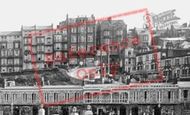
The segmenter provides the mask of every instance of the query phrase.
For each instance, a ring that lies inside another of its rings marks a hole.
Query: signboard
[[[154,13],[150,14],[152,20],[153,26],[155,29],[166,29],[171,27],[171,25],[173,25],[177,24],[179,19],[180,19],[179,17],[175,16],[175,11],[176,11],[174,8],[173,10],[169,10],[158,14],[152,14]]]

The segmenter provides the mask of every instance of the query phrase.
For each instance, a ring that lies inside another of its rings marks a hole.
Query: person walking
[[[38,115],[45,115],[45,111],[43,107],[43,103],[42,105],[41,103],[40,108],[38,112]]]

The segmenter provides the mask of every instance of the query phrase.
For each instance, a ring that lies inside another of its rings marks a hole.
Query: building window
[[[54,102],[57,102],[58,100],[58,93],[54,93]]]
[[[121,36],[123,33],[123,31],[121,30],[117,30],[116,34],[117,36]]]
[[[77,40],[76,36],[72,35],[71,38],[71,43],[76,43],[77,41]]]
[[[60,52],[56,52],[55,55],[56,60],[57,59],[61,59],[62,53]]]
[[[188,90],[183,90],[184,99],[187,99],[188,97]]]
[[[165,66],[171,66],[171,60],[166,60],[165,62]]]
[[[37,51],[39,52],[43,52],[44,50],[44,46],[43,45],[39,45],[38,47],[37,45]]]
[[[146,102],[147,99],[147,91],[144,92],[144,98]]]
[[[2,65],[6,65],[7,63],[7,59],[1,59],[1,63]]]
[[[62,34],[67,35],[67,30],[63,30],[62,33]]]
[[[104,31],[104,36],[110,36],[110,31]]]
[[[37,60],[39,61],[44,60],[44,55],[42,54],[37,54]]]
[[[5,101],[8,102],[9,100],[9,94],[5,94]]]
[[[156,69],[156,65],[153,61],[151,64],[151,68],[152,70]]]
[[[19,59],[14,59],[14,65],[19,65]]]
[[[17,100],[17,94],[13,94],[13,101]]]
[[[14,43],[14,48],[20,48],[20,43]]]
[[[142,62],[143,61],[141,56],[139,57],[138,58],[138,62]]]
[[[146,61],[149,61],[149,55],[146,55]]]
[[[86,45],[83,44],[79,44],[78,46],[78,50],[82,50],[80,51],[86,50]]]
[[[62,40],[62,35],[55,35],[55,41],[57,42],[61,42],[62,41],[61,38]]]
[[[7,46],[8,49],[13,49],[13,44],[12,43],[8,43]]]
[[[37,99],[37,97],[35,93],[33,93],[32,96],[32,103],[36,101]]]
[[[76,59],[78,58],[73,58],[69,60],[69,63],[75,65],[76,65],[78,60]]]
[[[91,94],[90,93],[86,93],[85,96],[86,97],[88,98],[86,98],[87,102],[90,102],[91,100]],[[105,96],[105,95],[106,94],[102,95]]]
[[[67,44],[63,44],[63,49],[65,50],[69,49],[67,47]]]
[[[79,42],[86,42],[86,37],[84,36],[80,36],[78,39]]]
[[[8,50],[8,56],[12,56],[13,55],[13,51],[12,50]]]
[[[171,97],[171,91],[168,91],[168,98],[170,101]]]
[[[145,65],[145,69],[148,70],[149,70],[149,65]]]
[[[179,59],[175,59],[175,65],[179,65]]]
[[[8,65],[13,65],[13,59],[8,59],[7,62]]]
[[[184,60],[184,64],[189,64],[189,62],[188,57],[185,57]]]
[[[86,30],[86,28],[84,27],[78,27],[78,32],[84,33]]]
[[[49,93],[45,93],[45,102],[48,102],[49,100]]]
[[[27,94],[25,92],[23,95],[23,102],[27,102]]]
[[[18,50],[14,50],[14,56],[19,56],[19,54],[20,50],[16,49]]]
[[[1,56],[7,56],[7,51],[5,50],[1,50]]]
[[[93,33],[93,27],[88,27],[87,30],[89,33]]]
[[[93,42],[93,35],[88,35],[87,40],[88,38],[88,42]]]
[[[87,47],[87,51],[89,52],[93,50],[97,50],[92,48],[96,48],[92,46],[94,45],[92,44],[88,44]]]
[[[128,64],[131,64],[131,59],[129,57]]]
[[[128,51],[128,56],[131,56],[131,51]]]
[[[44,43],[44,38],[35,38],[37,39],[37,43],[42,44],[40,43]]]
[[[64,52],[64,57],[62,57],[66,59],[68,55],[68,53],[66,52]]]
[[[76,33],[76,27],[72,27],[71,30],[72,33]]]
[[[76,51],[77,49],[76,44],[71,44],[71,51]]]
[[[67,40],[67,36],[65,36],[64,38],[63,36],[63,41],[66,42]]]
[[[1,49],[6,48],[6,43],[1,43],[1,48],[3,48]]]
[[[61,43],[57,43],[54,45],[54,49],[57,50],[61,50],[62,48]]]
[[[52,43],[52,38],[50,37],[47,38],[47,43],[50,44]]]

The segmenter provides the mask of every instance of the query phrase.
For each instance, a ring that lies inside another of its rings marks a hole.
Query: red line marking
[[[160,63],[157,61],[158,57],[157,52],[157,48],[155,46],[155,41],[153,36],[152,23],[149,15],[148,15],[149,13],[147,8],[142,8],[144,9],[140,9],[131,11],[118,14],[106,17],[101,18],[94,20],[87,21],[80,23],[82,22],[72,24],[68,26],[59,27],[58,29],[45,29],[41,32],[40,32],[41,34],[45,34],[51,32],[55,32],[57,30],[62,30],[71,28],[83,25],[84,24],[94,24],[99,21],[103,21],[107,20],[111,18],[112,19],[120,17],[134,15],[134,14],[143,13],[145,12],[146,17],[147,16],[146,20],[147,19],[148,28],[151,36],[151,38],[153,49],[155,53],[154,52],[154,57],[156,61],[155,62],[158,70],[160,74],[161,78],[160,78],[156,80],[149,81],[145,81],[145,83],[141,83],[133,85],[121,86],[117,88],[111,90],[114,90],[110,92],[126,89],[125,90],[132,88],[131,87],[137,88],[138,86],[149,85],[149,84],[162,81],[163,78],[161,70],[159,69],[160,67]],[[29,46],[30,52],[31,52],[32,64],[33,69],[35,73],[34,76],[37,82],[40,98],[41,105],[42,104],[44,104],[48,106],[56,106],[58,105],[67,103],[73,100],[73,97],[67,100],[60,101],[52,103],[45,103],[44,97],[42,89],[41,82],[37,67],[36,60],[34,56],[34,52],[32,50],[32,41]],[[74,100],[81,100],[87,97],[84,94],[77,99]],[[40,34],[37,32],[33,31],[29,33],[33,36],[36,35]],[[101,93],[97,93],[98,95],[103,93],[99,92]],[[32,36],[27,36],[30,37]],[[31,37],[30,39],[32,39]]]

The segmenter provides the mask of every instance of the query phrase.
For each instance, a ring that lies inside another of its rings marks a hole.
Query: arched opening
[[[120,109],[120,115],[126,115],[126,110],[125,106],[121,106]]]
[[[138,107],[133,107],[132,110],[132,115],[138,115]]]
[[[105,114],[103,110],[104,109],[98,109],[98,115],[104,115]]]
[[[119,102],[119,94],[120,93],[116,92],[112,94],[112,102],[116,103]]]
[[[69,115],[69,109],[66,107],[62,106],[61,111],[62,109],[62,115]]]
[[[154,109],[154,115],[161,115],[161,108],[157,106],[155,106]]]
[[[13,110],[13,115],[19,115],[19,108],[16,106]]]
[[[38,115],[38,107],[37,106],[33,106],[33,115]]]
[[[92,97],[91,93],[90,94],[89,92],[85,93],[85,97],[84,95],[86,102],[89,102],[87,103],[91,102]]]

